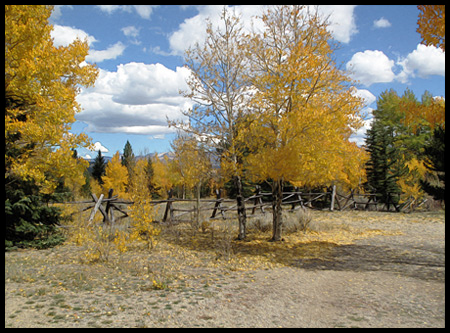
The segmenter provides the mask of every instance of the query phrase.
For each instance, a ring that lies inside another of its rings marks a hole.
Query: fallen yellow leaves
[[[196,229],[190,224],[183,223],[177,225],[161,227],[161,235],[155,235],[155,247],[151,250],[146,246],[138,246],[139,244],[126,244],[129,249],[124,252],[114,251],[109,248],[113,245],[108,237],[100,237],[96,249],[93,254],[106,253],[109,260],[95,264],[113,268],[117,279],[135,277],[141,282],[146,290],[165,290],[185,285],[188,280],[201,280],[213,272],[241,272],[290,266],[301,260],[325,260],[332,257],[336,247],[354,244],[357,240],[373,237],[399,235],[398,227],[407,218],[401,214],[387,214],[372,212],[309,212],[311,221],[302,229],[295,227],[301,217],[299,213],[286,213],[284,217],[286,229],[283,242],[270,242],[271,230],[260,227],[272,222],[270,214],[248,228],[248,238],[244,241],[236,241],[238,221],[212,221],[208,229]],[[75,251],[82,263],[90,262],[86,256],[86,241],[84,246]],[[88,239],[96,234],[82,233]]]

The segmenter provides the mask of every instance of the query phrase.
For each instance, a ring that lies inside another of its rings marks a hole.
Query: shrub
[[[38,187],[31,182],[23,181],[18,179],[12,180],[8,178],[5,188],[6,197],[5,202],[5,214],[6,218],[5,237],[5,249],[23,248],[32,247],[39,249],[43,249],[53,247],[62,243],[65,239],[57,227],[60,221],[61,215],[61,211],[55,207],[48,206],[43,195],[39,193]]]

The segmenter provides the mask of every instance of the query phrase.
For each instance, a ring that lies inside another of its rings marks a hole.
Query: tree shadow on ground
[[[189,250],[197,252],[201,255],[205,255],[226,262],[230,259],[236,259],[235,268],[239,269],[239,259],[246,259],[256,265],[250,265],[246,269],[258,269],[258,263],[270,263],[309,270],[326,270],[364,272],[383,271],[424,280],[430,280],[442,282],[445,280],[445,248],[440,244],[431,243],[426,245],[420,246],[409,239],[398,242],[397,238],[388,236],[361,241],[356,241],[356,244],[346,245],[337,244],[330,241],[310,241],[294,238],[284,242],[268,242],[270,234],[252,234],[244,241],[237,241],[226,232],[222,233],[216,232],[197,233],[193,236],[187,237],[188,233],[176,228],[177,233],[165,240]]]
[[[437,248],[425,251],[412,248],[407,249],[384,246],[351,244],[353,245],[349,245],[335,246],[331,251],[330,255],[323,258],[305,259],[302,258],[295,261],[293,265],[302,269],[313,270],[353,271],[358,272],[385,271],[392,272],[400,275],[407,276],[424,280],[432,280],[441,282],[445,282],[445,250]]]

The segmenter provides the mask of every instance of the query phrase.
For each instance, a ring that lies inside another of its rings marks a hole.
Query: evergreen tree
[[[64,237],[56,227],[59,223],[61,213],[59,208],[48,206],[45,201],[49,200],[56,201],[57,197],[45,198],[39,191],[39,187],[32,181],[26,181],[16,177],[9,176],[6,180],[5,189],[5,193],[6,197],[5,202],[5,249],[18,248],[32,247],[41,249],[55,246],[64,241]]]
[[[92,175],[95,180],[97,180],[100,185],[103,185],[103,182],[102,178],[105,174],[106,166],[104,158],[102,155],[101,151],[99,149],[97,157],[95,159],[93,167]]]
[[[389,90],[381,94],[377,103],[377,109],[373,111],[374,117],[374,121],[371,129],[368,131],[366,143],[368,152],[370,157],[366,165],[367,179],[367,187],[369,191],[378,195],[378,202],[386,204],[389,210],[391,203],[397,208],[401,191],[398,181],[406,170],[404,161],[402,156],[409,150],[405,145],[405,137],[409,137],[406,133],[407,131],[402,122],[404,115],[399,108],[401,102],[407,100],[415,101],[415,97],[413,93],[407,90],[402,98],[393,90]]]
[[[149,192],[152,196],[154,198],[159,198],[157,192],[159,189],[156,185],[154,181],[154,171],[152,158],[150,155],[147,160],[147,162],[145,170],[147,185]]]
[[[378,202],[387,204],[389,209],[391,204],[397,205],[399,200],[400,188],[397,184],[401,173],[398,167],[399,154],[394,144],[393,132],[391,128],[383,126],[380,122],[375,121],[371,130],[368,131],[367,141],[367,150],[370,156],[369,160],[366,167],[367,175],[367,183],[369,191],[378,195],[377,200]]]
[[[121,162],[122,166],[126,167],[128,172],[128,180],[126,188],[126,192],[130,192],[130,188],[132,183],[132,179],[134,171],[136,164],[136,159],[131,145],[128,139],[125,145],[124,150],[121,160]]]
[[[428,170],[433,173],[437,173],[438,180],[432,181],[428,179],[421,182],[422,187],[428,194],[433,196],[437,200],[445,200],[445,129],[441,127],[435,128],[434,134],[425,147],[424,158],[425,156],[425,164]]]
[[[126,167],[128,170],[129,174],[131,174],[131,172],[134,166],[135,162],[135,156],[133,152],[132,147],[129,141],[128,140],[124,148],[124,152],[122,158],[122,165]]]

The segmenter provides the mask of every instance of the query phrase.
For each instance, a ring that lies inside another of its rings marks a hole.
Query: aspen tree
[[[280,5],[268,8],[262,17],[265,27],[263,33],[255,33],[249,38],[247,52],[251,62],[248,80],[254,92],[249,107],[250,113],[245,124],[238,131],[241,141],[246,143],[250,153],[246,159],[246,167],[256,181],[270,180],[273,194],[273,241],[282,241],[282,200],[284,184],[288,181],[297,186],[320,184],[331,182],[342,176],[344,166],[341,161],[358,161],[345,156],[354,152],[349,141],[351,134],[361,126],[360,111],[363,103],[355,94],[352,81],[347,74],[339,70],[333,58],[333,53],[336,46],[329,31],[327,22],[319,15],[317,10],[298,5]],[[345,168],[352,168],[346,163]]]
[[[238,17],[224,8],[221,18],[222,28],[215,29],[210,22],[208,26],[206,39],[203,45],[198,45],[186,51],[186,63],[192,74],[188,82],[189,90],[182,93],[196,104],[184,114],[189,118],[189,125],[172,123],[171,124],[192,134],[202,141],[203,146],[211,152],[217,155],[221,162],[222,170],[228,171],[226,176],[233,179],[237,191],[237,209],[239,221],[239,234],[238,238],[242,240],[246,237],[246,213],[242,185],[242,146],[238,145],[236,137],[239,123],[243,118],[247,85],[243,79],[243,75],[247,69],[248,58],[245,53],[243,28]]]

